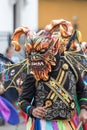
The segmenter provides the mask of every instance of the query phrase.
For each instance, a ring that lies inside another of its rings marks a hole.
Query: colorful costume
[[[3,82],[5,82],[3,84],[6,90],[7,88],[7,87],[11,86],[10,82],[11,78],[12,77],[11,72],[13,68],[12,66],[15,66],[11,60],[10,60],[2,54],[0,52],[0,80],[2,83],[1,79],[3,78]],[[7,91],[3,91],[5,92],[0,96],[2,96],[8,100],[8,101],[13,102],[17,101],[18,97],[19,97],[18,92],[15,88],[12,88]],[[10,67],[11,69],[9,72]]]
[[[79,109],[77,102],[77,98],[79,101],[79,103],[81,110],[82,108],[87,109],[87,92],[84,85],[79,71],[76,66],[72,63],[69,56],[68,55],[67,51],[74,51],[76,48],[76,43],[77,39],[80,43],[81,41],[80,32],[74,32],[71,23],[67,21],[63,20],[59,20],[57,25],[54,25],[53,28],[49,31],[45,30],[41,30],[41,31],[37,33],[33,33],[26,27],[21,27],[17,29],[14,33],[13,37],[13,41],[12,43],[17,51],[21,50],[20,49],[20,45],[18,43],[18,39],[20,35],[24,33],[25,34],[27,39],[27,43],[25,44],[25,48],[29,62],[29,68],[30,72],[26,77],[23,86],[23,91],[21,96],[19,100],[19,104],[23,111],[27,113],[29,117],[29,121],[27,125],[27,130],[76,130],[77,127],[79,123],[78,117]],[[32,110],[36,107],[38,107],[39,106],[46,106],[47,108],[47,114],[41,119],[34,118],[32,114]],[[82,126],[80,129],[83,130]]]
[[[0,118],[4,119],[5,121],[12,125],[15,125],[19,123],[19,115],[17,111],[14,107],[9,101],[4,98],[0,96]]]

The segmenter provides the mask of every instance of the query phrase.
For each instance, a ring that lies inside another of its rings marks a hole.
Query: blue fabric
[[[11,88],[9,89],[5,92],[3,92],[5,93],[1,95],[6,99],[11,102],[14,102],[18,100],[19,95],[17,90],[15,89],[17,88]],[[9,85],[10,81],[7,82],[6,81],[4,85],[7,86]]]
[[[0,117],[3,121],[4,119],[2,113],[0,111]]]
[[[19,116],[17,111],[11,103],[4,98],[0,96],[0,97],[2,100],[10,110],[11,111],[11,115],[8,121],[9,124],[14,125],[15,125],[19,123]],[[1,112],[0,115],[2,118]]]
[[[40,121],[40,119],[36,118],[34,128],[34,130],[41,130]]]
[[[84,84],[87,85],[87,81],[85,80],[84,79]]]

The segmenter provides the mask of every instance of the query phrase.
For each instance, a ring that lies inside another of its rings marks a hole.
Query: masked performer
[[[45,29],[37,33],[33,33],[26,27],[20,27],[16,29],[13,35],[13,41],[12,43],[17,51],[18,51],[20,50],[20,46],[18,42],[18,39],[20,35],[24,33],[27,39],[27,41],[25,45],[25,48],[29,62],[29,68],[30,72],[26,77],[25,82],[24,80],[23,90],[19,100],[19,104],[22,109],[29,117],[29,119],[27,125],[27,130],[74,130],[78,127],[79,121],[79,119],[82,123],[86,123],[87,119],[87,90],[86,90],[81,77],[79,71],[66,57],[64,53],[65,51],[70,50],[74,50],[75,48],[76,40],[72,39],[74,36],[73,32],[74,34],[73,28],[70,22],[69,22],[62,19],[60,20],[56,20],[52,21],[52,23],[46,26]],[[77,99],[79,100],[79,104],[81,109],[80,114],[78,119],[78,108]],[[78,34],[79,43],[81,39],[80,34],[80,33],[78,33]],[[83,130],[82,126],[80,129]],[[71,46],[68,44],[70,42]]]

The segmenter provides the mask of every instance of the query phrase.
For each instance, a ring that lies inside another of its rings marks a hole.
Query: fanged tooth
[[[41,65],[44,65],[43,61],[42,63],[41,61]]]
[[[37,65],[37,63],[33,62],[32,61],[32,65]]]
[[[44,63],[42,62],[32,62],[32,64],[31,62],[32,66],[36,66],[34,65],[39,66],[44,65]]]
[[[38,65],[41,65],[40,61],[39,63],[38,61]]]

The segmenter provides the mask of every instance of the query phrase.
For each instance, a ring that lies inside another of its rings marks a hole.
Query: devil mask
[[[28,27],[20,27],[16,29],[13,35],[12,39],[12,43],[15,48],[16,51],[19,51],[21,48],[19,42],[18,44],[18,40],[21,34],[25,34],[27,41],[24,46],[25,48],[26,54],[27,52],[27,57],[29,61],[30,68],[31,74],[32,72],[34,76],[38,81],[42,79],[43,80],[48,80],[49,76],[49,72],[53,71],[52,70],[51,67],[56,65],[56,60],[55,55],[59,52],[60,55],[65,49],[65,48],[70,36],[72,35],[73,31],[73,29],[71,23],[67,21],[63,20],[57,20],[55,25],[55,19],[51,24],[47,25],[44,30],[42,30],[37,33],[32,32]]]

